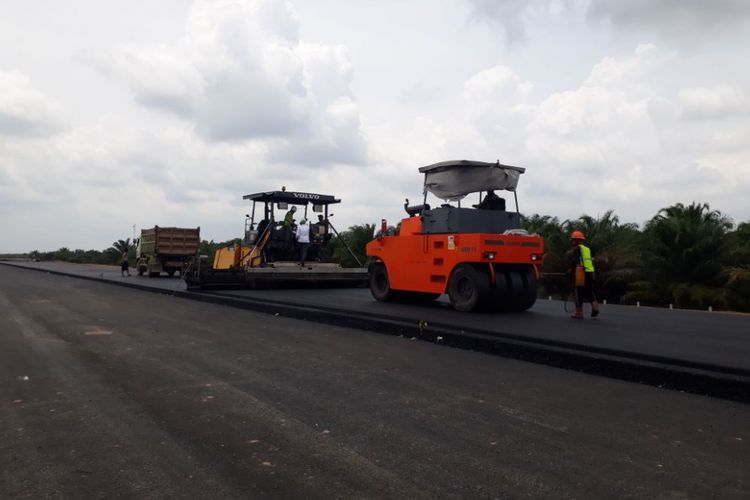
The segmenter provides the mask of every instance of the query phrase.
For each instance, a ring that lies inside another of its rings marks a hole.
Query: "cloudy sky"
[[[203,238],[221,240],[240,236],[247,207],[243,194],[280,188],[334,194],[344,199],[332,221],[341,229],[353,224],[402,218],[403,198],[420,199],[421,180],[417,167],[448,159],[495,160],[528,168],[518,192],[522,212],[552,214],[565,219],[615,209],[622,221],[642,223],[663,207],[678,202],[702,201],[742,222],[750,219],[750,3],[745,0],[316,0],[130,0],[126,3],[100,0],[2,0],[0,16],[0,252],[73,248],[105,248],[115,239],[132,236],[134,226],[201,226]]]

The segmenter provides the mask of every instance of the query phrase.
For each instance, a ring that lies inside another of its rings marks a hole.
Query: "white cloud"
[[[730,36],[750,27],[750,4],[745,0],[528,0],[467,0],[475,18],[501,27],[508,45],[527,40],[528,27],[541,18],[571,13],[579,18],[584,18],[594,24],[606,23],[621,33],[635,34],[639,41],[657,39],[663,42],[675,43],[680,48],[691,47],[716,37]]]
[[[287,184],[310,190],[329,191],[320,181],[337,164],[359,165],[367,160],[367,145],[362,130],[358,104],[350,88],[354,69],[343,46],[300,42],[298,22],[288,3],[268,0],[246,1],[197,2],[190,11],[183,38],[171,44],[120,45],[111,63],[87,50],[85,60],[105,74],[124,80],[142,109],[131,115],[104,115],[94,121],[75,124],[51,137],[40,136],[53,129],[59,110],[20,73],[0,73],[0,123],[13,124],[11,132],[30,136],[23,142],[15,141],[0,129],[0,217],[10,233],[27,234],[23,242],[13,243],[14,249],[49,248],[62,245],[99,247],[123,235],[122,228],[154,225],[203,225],[206,238],[222,239],[236,236],[245,204],[240,197],[248,191],[267,189]],[[25,231],[32,219],[40,231]],[[55,235],[55,243],[45,243],[50,235]]]
[[[574,4],[581,4],[580,0],[468,0],[475,18],[482,20],[488,20],[501,26],[508,44],[526,40],[526,24],[535,17],[545,14],[555,14]]]
[[[271,0],[225,0],[218,2],[198,1],[191,9],[183,38],[171,45],[139,46],[121,46],[111,64],[98,60],[97,66],[122,78],[128,83],[137,101],[144,106],[169,112],[191,123],[200,135],[211,141],[267,140],[271,159],[300,161],[303,165],[319,165],[326,162],[361,163],[366,159],[366,144],[360,126],[358,106],[351,91],[352,67],[344,47],[300,42],[299,23],[289,3]]]
[[[463,99],[463,112],[476,141],[480,141],[487,145],[494,145],[502,150],[493,153],[493,157],[499,153],[504,155],[513,154],[521,148],[524,141],[523,130],[519,125],[527,120],[527,102],[533,87],[532,83],[522,80],[510,67],[499,65],[479,72],[464,83],[462,95]],[[445,134],[454,140],[459,139],[460,135],[454,128]],[[472,139],[464,138],[462,142]]]
[[[124,45],[115,53],[113,61],[104,62],[90,56],[90,62],[102,71],[115,74],[124,78],[133,91],[136,100],[141,104],[174,112],[181,115],[188,116],[195,111],[193,107],[193,96],[201,92],[205,84],[204,79],[196,67],[175,48],[163,45],[152,46],[145,50],[138,46]]]
[[[41,92],[32,86],[28,77],[19,71],[0,71],[0,134],[16,136],[44,136],[54,133],[62,128],[59,107]]]
[[[750,18],[750,4],[745,0],[662,0],[658,1],[646,0],[591,0],[587,15],[594,20],[605,20],[611,22],[615,27],[634,31],[654,33],[665,39],[678,39],[682,41],[696,40],[714,35],[718,32],[725,32],[740,29]]]
[[[352,224],[402,217],[403,198],[420,199],[420,166],[447,159],[496,160],[527,167],[519,191],[521,210],[569,217],[615,209],[623,220],[641,222],[672,202],[704,201],[742,221],[750,217],[745,193],[750,189],[750,78],[744,68],[749,46],[742,5],[706,13],[708,30],[700,30],[702,4],[666,2],[613,3],[582,0],[485,1],[479,0],[372,4],[367,10],[329,0],[308,0],[293,7],[283,0],[241,0],[197,1],[191,8],[178,0],[158,12],[176,12],[167,19],[148,19],[149,30],[139,31],[141,13],[154,10],[147,0],[135,0],[124,26],[105,17],[108,9],[57,8],[54,21],[68,30],[60,33],[20,2],[0,18],[0,50],[0,231],[7,236],[2,251],[67,246],[102,248],[115,239],[130,235],[131,224],[201,226],[205,237],[223,239],[241,234],[245,193],[281,186],[335,194],[345,200],[334,221],[340,230]],[[33,18],[39,31],[22,46],[14,43]],[[491,35],[496,31],[526,42],[508,47]],[[479,19],[491,22],[492,32],[462,21]],[[651,7],[656,20],[629,21],[647,14]],[[691,26],[692,34],[683,36],[675,26]],[[91,2],[70,0],[75,7]]]
[[[660,208],[679,201],[706,200],[719,205],[729,197],[740,196],[741,185],[736,182],[750,171],[750,123],[746,109],[746,96],[734,87],[721,84],[708,88],[681,88],[678,80],[670,78],[672,72],[683,73],[684,61],[677,53],[642,44],[630,54],[620,57],[606,57],[594,66],[578,88],[555,92],[536,100],[532,98],[531,85],[508,66],[498,66],[481,71],[467,80],[464,86],[461,113],[448,123],[435,122],[425,134],[444,138],[439,147],[446,157],[465,157],[468,150],[475,159],[496,159],[528,167],[519,191],[527,197],[523,209],[572,217],[584,212],[593,213],[599,207],[617,209],[625,220],[641,222]],[[695,117],[712,119],[710,123],[696,121]]]
[[[700,119],[722,119],[735,116],[742,116],[746,119],[750,119],[750,95],[742,89],[726,84],[719,84],[710,88],[700,87],[680,89],[678,96],[683,115],[687,118]]]
[[[129,234],[128,228],[133,224],[143,227],[152,225],[203,226],[205,237],[221,239],[233,236],[239,232],[233,221],[240,220],[242,194],[262,179],[270,185],[281,185],[287,177],[281,172],[269,171],[263,158],[266,151],[258,145],[224,143],[217,145],[204,140],[188,126],[176,125],[165,128],[146,124],[138,128],[122,127],[120,117],[113,116],[57,134],[52,140],[30,139],[22,144],[0,138],[0,217],[4,225],[24,234],[24,241],[12,243],[17,250],[57,248],[62,245],[99,248],[111,241]]]
[[[510,108],[525,100],[533,87],[531,83],[522,81],[520,77],[510,68],[506,66],[496,66],[482,71],[471,77],[464,85],[464,94],[467,100],[480,104],[486,104],[492,102],[506,102]]]

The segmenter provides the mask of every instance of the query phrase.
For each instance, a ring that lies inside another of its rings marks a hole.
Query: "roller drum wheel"
[[[511,296],[511,286],[507,271],[501,270],[496,271],[494,287],[492,289],[491,305],[490,306],[491,310],[498,311],[506,311],[510,310]]]
[[[536,301],[538,292],[537,281],[532,269],[527,269],[521,273],[521,275],[524,281],[524,288],[525,292],[523,301],[521,301],[519,311],[523,311],[532,307]]]
[[[489,276],[468,265],[458,265],[453,272],[449,283],[448,290],[450,301],[454,309],[459,311],[466,312],[483,309],[490,303],[492,296],[490,286]]]
[[[386,267],[383,263],[379,262],[372,265],[370,273],[370,288],[372,296],[379,301],[388,301],[392,299],[394,294],[390,286],[389,278]]]
[[[524,311],[530,308],[536,302],[537,284],[531,269],[513,269],[506,272],[511,289],[510,288],[511,295],[508,304],[508,310],[516,312]]]
[[[526,291],[525,288],[525,283],[522,274],[515,270],[508,270],[507,274],[510,286],[510,299],[508,304],[510,311],[521,311],[525,300]]]

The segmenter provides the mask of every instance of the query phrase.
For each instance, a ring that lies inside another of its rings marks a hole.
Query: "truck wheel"
[[[160,273],[161,272],[149,272],[148,275],[150,277],[159,277]]]
[[[456,267],[452,274],[448,287],[449,298],[453,308],[459,311],[467,312],[483,308],[491,299],[489,275],[478,271],[472,267],[464,264]]]
[[[387,271],[385,265],[381,262],[371,265],[370,276],[370,287],[371,293],[376,300],[381,301],[387,301],[391,300],[393,293],[390,287],[390,283]]]

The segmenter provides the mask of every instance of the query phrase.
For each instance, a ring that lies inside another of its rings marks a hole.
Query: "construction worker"
[[[310,229],[309,228],[311,242],[320,243],[323,239],[325,228],[325,224],[322,215],[318,215],[318,223],[309,223]]]
[[[595,271],[590,248],[583,244],[585,237],[581,231],[576,230],[572,232],[571,237],[572,250],[569,254],[569,260],[574,278],[575,289],[576,307],[575,314],[571,316],[574,319],[583,320],[583,303],[584,299],[588,300],[592,305],[591,318],[595,317],[599,315],[599,306],[594,291]]]
[[[296,206],[292,206],[285,216],[284,219],[283,225],[286,226],[290,227],[294,225],[294,217],[296,210]]]
[[[128,251],[124,251],[122,255],[121,262],[121,277],[122,275],[124,278],[126,272],[128,277],[132,275],[130,274],[129,269],[129,260]]]
[[[307,255],[310,244],[310,239],[309,226],[307,223],[306,219],[303,218],[301,221],[299,226],[297,227],[296,234],[297,243],[299,248],[300,264],[301,266],[305,266],[305,262],[307,258]]]

